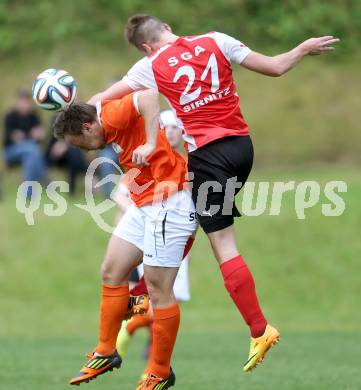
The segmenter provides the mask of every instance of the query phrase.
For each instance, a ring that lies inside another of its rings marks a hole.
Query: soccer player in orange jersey
[[[145,277],[154,313],[152,336],[153,337],[152,360],[148,376],[138,389],[167,388],[174,385],[175,377],[170,366],[171,357],[178,330],[180,316],[179,307],[173,292],[173,284],[182,259],[186,243],[196,228],[195,209],[189,191],[185,189],[186,163],[180,154],[172,150],[163,131],[159,130],[159,112],[158,93],[150,91],[137,92],[119,100],[97,102],[96,107],[86,104],[75,104],[60,113],[55,123],[55,135],[71,144],[89,150],[100,149],[110,143],[119,154],[120,165],[134,178],[129,185],[133,202],[111,236],[102,267],[102,292],[100,312],[99,340],[96,348],[78,374],[71,379],[70,384],[86,382],[121,365],[121,358],[116,351],[116,341],[119,330],[128,308],[129,296],[128,277],[130,272],[143,261]]]

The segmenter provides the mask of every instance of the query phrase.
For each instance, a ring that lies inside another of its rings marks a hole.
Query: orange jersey
[[[159,129],[157,144],[155,150],[148,158],[149,166],[138,166],[132,162],[132,154],[135,149],[146,142],[146,136],[144,120],[138,111],[137,106],[137,93],[132,93],[121,99],[101,101],[97,106],[98,112],[98,117],[102,126],[107,144],[111,144],[118,154],[119,162],[125,171],[129,171],[127,187],[128,186],[131,194],[131,198],[138,207],[157,201],[164,199],[171,194],[183,189],[183,186],[186,179],[187,169],[186,163],[180,154],[172,149],[163,130]]]

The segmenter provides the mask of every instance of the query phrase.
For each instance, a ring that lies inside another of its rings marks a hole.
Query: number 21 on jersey
[[[189,103],[197,99],[201,95],[202,91],[202,86],[200,86],[190,93],[196,78],[196,73],[194,69],[191,65],[182,65],[177,71],[172,82],[177,83],[181,77],[185,76],[188,78],[188,82],[184,90],[180,96],[179,101],[179,105],[184,105]],[[212,53],[209,58],[208,62],[201,75],[199,80],[204,81],[210,72],[211,76],[211,88],[210,92],[213,93],[217,91],[220,87],[218,67],[217,61],[215,53]]]

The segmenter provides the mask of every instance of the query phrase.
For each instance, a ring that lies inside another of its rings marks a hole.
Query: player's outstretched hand
[[[145,144],[139,146],[133,151],[132,162],[138,165],[150,165],[147,161],[147,159],[154,150],[155,146],[149,143],[145,143]]]
[[[323,53],[324,52],[336,50],[331,46],[335,43],[337,43],[341,40],[332,36],[322,36],[324,37],[312,38],[311,38],[307,40],[300,44],[300,47],[306,54],[311,55],[318,55]]]

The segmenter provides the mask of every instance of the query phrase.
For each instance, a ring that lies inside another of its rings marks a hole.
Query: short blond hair
[[[143,50],[142,44],[147,43],[147,42],[152,43],[156,42],[160,39],[160,35],[167,29],[167,25],[159,19],[153,16],[148,15],[144,14],[136,14],[129,18],[124,31],[124,34],[127,41],[135,46],[140,50]]]

